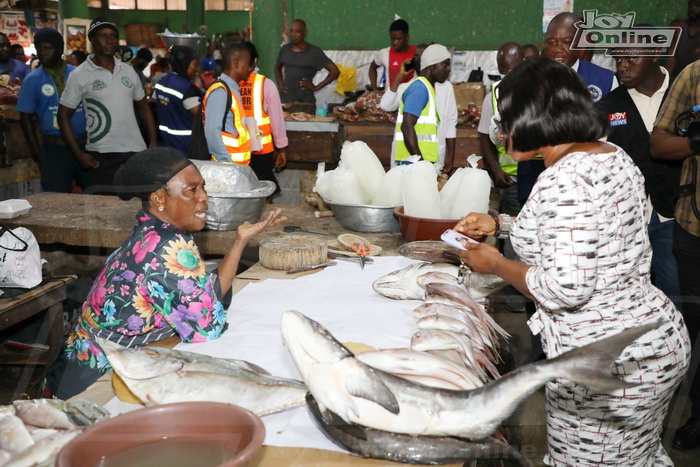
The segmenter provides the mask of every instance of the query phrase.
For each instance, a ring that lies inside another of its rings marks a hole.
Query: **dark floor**
[[[0,405],[8,404],[13,400],[21,398],[41,398],[41,383],[44,368],[42,362],[46,354],[39,350],[22,350],[15,347],[9,347],[0,343]],[[517,434],[509,433],[509,439],[517,435],[520,439],[521,452],[537,466],[543,466],[542,459],[546,449],[546,430],[544,416],[544,393],[541,389],[520,405],[518,416]],[[511,340],[512,354],[515,359],[515,365],[519,366],[531,362],[533,357],[530,332],[526,324],[527,314],[507,311],[502,304],[496,303],[494,317],[512,335]],[[663,442],[668,452],[676,428],[684,423],[690,412],[686,403],[687,388],[684,384],[672,401],[667,419]],[[670,450],[670,455],[676,466],[685,467],[700,466],[700,448],[690,451]],[[21,359],[27,359],[35,364],[18,364]],[[0,336],[0,342],[8,337],[5,331]]]

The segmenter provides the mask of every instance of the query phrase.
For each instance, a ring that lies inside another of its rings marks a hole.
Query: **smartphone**
[[[459,249],[466,250],[461,241],[464,240],[475,243],[479,243],[477,241],[469,237],[455,231],[451,229],[447,229],[441,236],[441,239],[447,243]]]
[[[411,59],[410,62],[406,63],[404,66],[405,71],[409,71],[414,69],[415,61],[415,59]]]

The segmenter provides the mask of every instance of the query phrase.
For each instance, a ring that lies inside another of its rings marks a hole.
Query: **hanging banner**
[[[543,0],[543,21],[542,32],[545,34],[550,21],[558,14],[564,12],[573,12],[574,4],[574,0]]]
[[[24,12],[14,11],[4,11],[0,13],[0,30],[6,34],[12,44],[19,44],[26,48],[31,46],[32,42],[31,33],[25,18]]]

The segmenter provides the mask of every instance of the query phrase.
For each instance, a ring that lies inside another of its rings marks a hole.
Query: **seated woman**
[[[650,282],[651,250],[645,221],[646,199],[643,176],[631,158],[619,147],[599,141],[609,129],[606,116],[598,113],[583,82],[571,68],[544,57],[526,60],[502,79],[497,103],[507,152],[519,163],[541,153],[545,166],[520,214],[512,222],[508,216],[471,213],[454,228],[474,238],[509,233],[512,244],[521,262],[507,259],[486,243],[469,243],[459,257],[475,271],[497,274],[536,302],[537,311],[528,323],[534,334],[540,333],[548,359],[637,325],[660,321],[659,328],[642,336],[626,349],[614,366],[620,378],[639,385],[623,390],[605,391],[559,379],[546,384],[548,453],[544,460],[546,465],[609,466],[673,465],[661,443],[662,425],[672,396],[687,371],[691,351],[684,321],[672,302]]]
[[[120,169],[115,178],[115,185],[125,191],[120,195],[124,200],[136,196],[142,200],[142,209],[136,215],[137,223],[125,242],[110,256],[94,283],[82,308],[82,314],[65,347],[47,377],[47,389],[55,396],[65,399],[81,392],[111,368],[95,338],[107,339],[125,347],[139,346],[176,335],[184,342],[200,342],[218,338],[227,326],[226,310],[231,300],[231,287],[244,247],[253,236],[286,220],[277,208],[256,224],[245,223],[238,227],[233,244],[215,271],[207,272],[191,232],[202,230],[205,226],[208,196],[204,187],[204,181],[197,167],[175,149],[162,147],[146,150],[134,156]]]

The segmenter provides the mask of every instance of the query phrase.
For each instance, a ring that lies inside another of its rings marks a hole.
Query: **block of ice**
[[[422,218],[441,219],[440,199],[437,184],[437,176],[433,164],[427,161],[421,161],[410,165],[407,165],[403,173],[401,185],[402,189],[402,196],[404,207],[404,213],[409,216]]]
[[[452,214],[452,210],[458,193],[461,180],[464,172],[464,168],[458,168],[448,180],[439,193],[441,208],[441,217],[444,219],[453,219]]]
[[[356,205],[363,205],[368,204],[369,200],[364,197],[364,193],[359,183],[358,179],[353,172],[341,165],[334,172],[330,185],[330,194],[333,203]]]
[[[402,197],[401,184],[402,174],[406,167],[407,166],[401,165],[393,168],[385,174],[374,197],[369,204],[379,206],[398,206],[403,204]]]
[[[452,218],[455,219],[463,217],[471,212],[487,213],[491,186],[491,180],[486,170],[471,168],[465,168],[459,187],[457,195],[451,211]]]
[[[369,200],[373,199],[380,185],[385,174],[385,170],[376,155],[366,143],[362,141],[345,141],[342,147],[340,159],[342,165],[354,173],[360,186],[366,195],[363,197]]]
[[[315,185],[316,191],[325,201],[333,202],[331,195],[331,186],[332,180],[334,176],[335,170],[330,170],[319,174]]]

